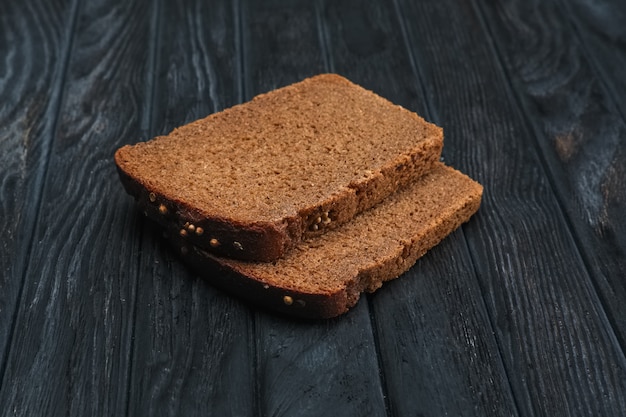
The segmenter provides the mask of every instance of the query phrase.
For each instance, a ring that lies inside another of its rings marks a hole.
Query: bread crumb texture
[[[196,252],[242,276],[263,283],[265,288],[271,287],[281,289],[295,298],[299,294],[327,295],[335,305],[324,307],[326,316],[341,314],[357,302],[362,291],[375,291],[385,281],[395,278],[410,268],[416,260],[474,214],[479,208],[483,190],[482,186],[465,175],[438,162],[432,172],[402,191],[394,194],[372,209],[357,216],[353,221],[314,239],[303,241],[284,258],[272,263],[251,263],[215,257],[203,251]]]
[[[416,115],[336,75],[324,74],[256,97],[250,102],[236,106],[181,127],[164,136],[142,143],[121,148],[116,154],[116,161],[121,170],[138,181],[151,193],[173,202],[182,202],[202,215],[226,219],[238,224],[265,222],[280,222],[287,218],[299,216],[309,208],[317,207],[348,187],[356,189],[365,181],[392,169],[426,153],[424,142],[431,139],[438,147],[438,159],[443,138],[441,129]],[[326,222],[332,221],[321,212],[311,214],[309,229],[315,231],[317,217]]]

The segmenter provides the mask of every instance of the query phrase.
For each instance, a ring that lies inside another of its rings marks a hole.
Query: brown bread
[[[482,186],[456,170],[437,163],[431,172],[408,187],[391,196],[375,207],[355,217],[351,222],[315,238],[302,241],[284,258],[272,263],[256,263],[219,258],[181,240],[175,242],[184,260],[215,285],[257,304],[295,316],[314,318],[327,318],[342,314],[355,304],[363,291],[372,292],[379,288],[383,282],[397,277],[408,269],[427,251],[467,220],[478,210],[482,195]]]
[[[325,74],[255,97],[252,101],[209,116],[176,129],[168,135],[146,142],[120,148],[115,155],[118,172],[127,191],[136,198],[140,207],[147,215],[194,244],[219,255],[240,259],[270,261],[280,258],[304,238],[320,235],[326,230],[347,222],[357,214],[375,205],[404,185],[411,183],[427,172],[440,157],[443,141],[442,129],[335,74]]]

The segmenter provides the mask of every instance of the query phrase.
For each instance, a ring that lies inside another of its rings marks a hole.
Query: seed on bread
[[[287,295],[283,297],[283,301],[285,305],[292,305],[293,303],[293,298],[290,296]]]
[[[159,206],[159,210],[160,214],[164,215],[167,214],[168,210],[166,206],[162,204]]]
[[[214,238],[213,238],[211,239],[210,239],[209,243],[211,247],[215,248],[221,245],[218,239]]]
[[[205,230],[201,227],[196,227],[195,231],[196,235],[200,236],[203,235],[204,231]]]
[[[150,202],[154,203],[156,200],[156,194],[154,192],[150,192],[149,194],[149,198]]]

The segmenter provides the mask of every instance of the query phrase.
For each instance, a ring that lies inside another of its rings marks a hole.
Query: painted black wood
[[[573,29],[576,34],[577,40],[581,43],[590,59],[590,63],[600,75],[602,82],[606,84],[607,93],[617,104],[622,116],[626,115],[626,24],[626,4],[618,0],[604,0],[600,1],[582,0],[574,0],[561,3],[563,9],[569,10],[570,14],[566,16],[573,25]],[[560,18],[565,17],[561,13]]]
[[[134,237],[140,230],[140,224],[130,202],[119,187],[112,159],[114,149],[139,132],[147,50],[150,31],[151,2],[123,2],[102,1],[79,4],[57,127],[50,148],[44,188],[26,271],[24,287],[15,321],[0,398],[2,415],[125,415],[128,404],[130,358],[134,320],[137,259],[140,247]],[[60,17],[45,9],[40,19],[54,22]],[[39,22],[35,19],[29,31],[37,31]],[[38,58],[38,50],[26,51]],[[69,25],[70,20],[61,20],[58,24]]]
[[[555,5],[537,1],[533,2],[510,2],[497,8],[485,10],[507,69],[514,79],[541,150],[582,252],[582,256],[598,289],[609,318],[623,349],[626,345],[626,282],[623,278],[626,274],[626,188],[623,181],[626,167],[626,120],[619,108],[626,90],[620,91],[614,86],[624,81],[616,74],[603,71],[597,65],[609,67],[626,56],[618,50],[608,57],[605,49],[599,48],[597,53],[605,58],[598,64],[581,43],[568,19],[568,15]],[[594,44],[595,36],[584,26],[580,35]],[[613,18],[607,20],[606,31],[616,30]],[[598,18],[593,14],[585,14],[590,24]],[[597,12],[606,13],[606,7],[596,7]]]
[[[1,2],[0,8],[0,93],[2,98],[0,105],[0,318],[0,382],[4,374],[10,341],[15,330],[13,320],[17,310],[32,242],[33,229],[40,205],[42,189],[48,166],[49,150],[59,105],[60,95],[68,52],[72,21],[72,4],[67,0],[23,3],[19,2]]]
[[[484,29],[482,20],[470,3],[433,2],[403,3],[402,9],[410,26],[409,35],[433,94],[440,121],[448,133],[444,153],[447,160],[480,180],[485,186],[484,204],[478,216],[465,229],[476,269],[514,395],[521,413],[525,415],[618,415],[623,410],[626,387],[624,356],[607,321],[604,311],[554,191],[552,179],[542,163],[542,157],[522,112],[511,91],[510,84],[491,45],[493,41]],[[600,386],[606,396],[599,397],[580,394],[594,391]],[[553,70],[570,71],[568,66],[554,66]]]
[[[624,357],[624,182],[624,63],[626,52],[620,18],[626,7],[616,0],[456,2],[452,1],[289,1],[215,0],[211,1],[25,0],[0,3],[0,415],[403,415],[622,415],[626,405],[626,361]],[[138,213],[117,180],[111,156],[119,145],[145,139],[268,90],[323,71],[336,71],[445,127],[444,160],[485,184],[485,200],[478,215],[417,263],[402,279],[387,284],[343,317],[326,321],[297,321],[254,308],[215,289],[186,270],[155,226]]]

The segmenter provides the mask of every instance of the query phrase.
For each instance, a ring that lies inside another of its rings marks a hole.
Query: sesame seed
[[[156,197],[155,193],[151,192],[149,194],[149,200],[154,203],[156,201]]]
[[[234,240],[233,245],[237,250],[243,250],[243,247],[241,243],[237,241],[235,241]]]
[[[187,231],[185,229],[181,229],[179,233],[180,235],[180,236],[184,237],[187,236]]]
[[[283,298],[283,302],[287,305],[292,305],[293,303],[293,298],[290,296],[284,296]]]
[[[198,227],[195,229],[195,233],[199,236],[203,234],[204,232],[204,231],[202,227]]]
[[[216,248],[214,247],[218,247],[220,244],[219,240],[215,238],[212,238],[209,242],[210,246]]]
[[[191,224],[190,223],[187,227],[187,230],[191,232],[194,232],[195,230],[195,225]]]
[[[159,212],[163,215],[167,214],[168,210],[166,206],[162,204],[159,207]]]

